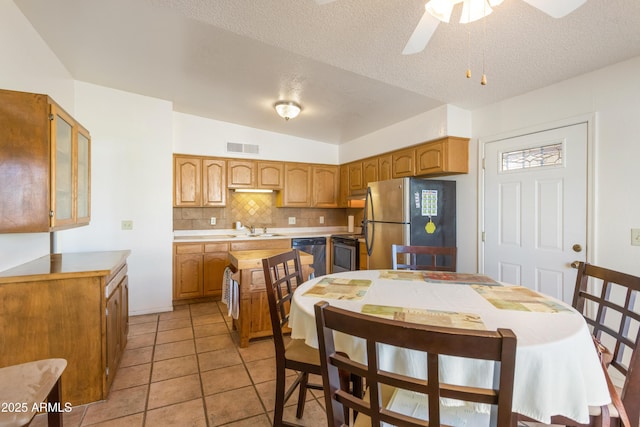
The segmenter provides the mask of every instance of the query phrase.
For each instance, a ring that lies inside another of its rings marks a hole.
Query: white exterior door
[[[587,224],[587,123],[581,123],[564,127],[486,143],[484,147],[485,154],[484,185],[484,246],[484,273],[500,281],[524,286],[571,303],[575,283],[576,271],[571,266],[572,261],[586,261]]]

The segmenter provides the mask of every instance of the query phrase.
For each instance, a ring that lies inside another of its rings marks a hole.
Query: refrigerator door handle
[[[367,191],[365,201],[364,215],[363,226],[363,232],[365,240],[365,244],[368,256],[371,256],[375,234],[375,228],[373,225],[371,228],[371,238],[369,238],[369,222],[375,220],[374,207],[372,199],[371,188],[367,186]],[[369,204],[371,207],[371,220],[368,219],[368,210]]]

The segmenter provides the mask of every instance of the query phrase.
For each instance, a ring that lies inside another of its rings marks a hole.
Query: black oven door
[[[333,247],[333,253],[332,272],[336,273],[339,272],[357,270],[357,253],[358,251],[357,246],[352,246],[342,243],[334,242]]]

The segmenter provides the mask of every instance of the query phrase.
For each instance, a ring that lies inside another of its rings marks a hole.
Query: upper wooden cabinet
[[[268,189],[279,190],[283,188],[284,184],[284,165],[282,162],[262,161],[257,161],[257,188],[262,189]]]
[[[379,162],[377,157],[368,159],[362,161],[363,185],[363,189],[367,189],[369,182],[374,182],[379,180]]]
[[[183,207],[226,206],[226,201],[227,188],[226,181],[226,163],[224,159],[204,158],[195,156],[177,155],[174,158],[174,206]]]
[[[340,175],[340,170],[339,166],[327,165],[312,165],[312,200],[311,207],[326,208],[335,208],[339,207]]]
[[[283,163],[279,162],[229,159],[227,162],[228,188],[268,189],[277,190],[282,189],[284,180],[284,170]]]
[[[310,207],[312,198],[311,187],[311,168],[309,164],[299,163],[284,163],[284,187],[282,191],[278,193],[276,203],[278,207]]]
[[[0,232],[45,232],[86,225],[90,219],[90,133],[76,121],[47,95],[0,90],[0,184]]]
[[[351,195],[352,194],[366,188],[364,185],[363,175],[362,162],[360,161],[348,163],[348,168],[349,172],[348,174],[349,178],[349,182],[348,187]]]
[[[380,181],[387,180],[392,178],[392,154],[386,154],[378,157],[378,180]]]
[[[453,137],[448,137],[442,139],[426,143],[416,148],[415,162],[415,175],[426,175],[433,176],[463,173],[468,173],[468,139]]]
[[[415,148],[411,148],[392,152],[392,178],[396,178],[407,177],[415,176]]]

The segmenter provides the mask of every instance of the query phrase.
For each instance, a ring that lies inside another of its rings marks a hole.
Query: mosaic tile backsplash
[[[252,225],[259,229],[265,227],[285,228],[296,227],[347,226],[347,215],[354,215],[356,224],[359,224],[362,219],[362,209],[348,209],[280,208],[276,207],[276,193],[240,193],[230,192],[226,207],[216,208],[211,207],[201,208],[173,208],[173,225],[175,230],[233,229],[236,220],[247,226]],[[296,225],[288,225],[288,217],[296,217]],[[217,224],[214,226],[210,225],[210,217],[216,217]],[[320,216],[324,216],[324,224],[320,224],[319,220]]]

